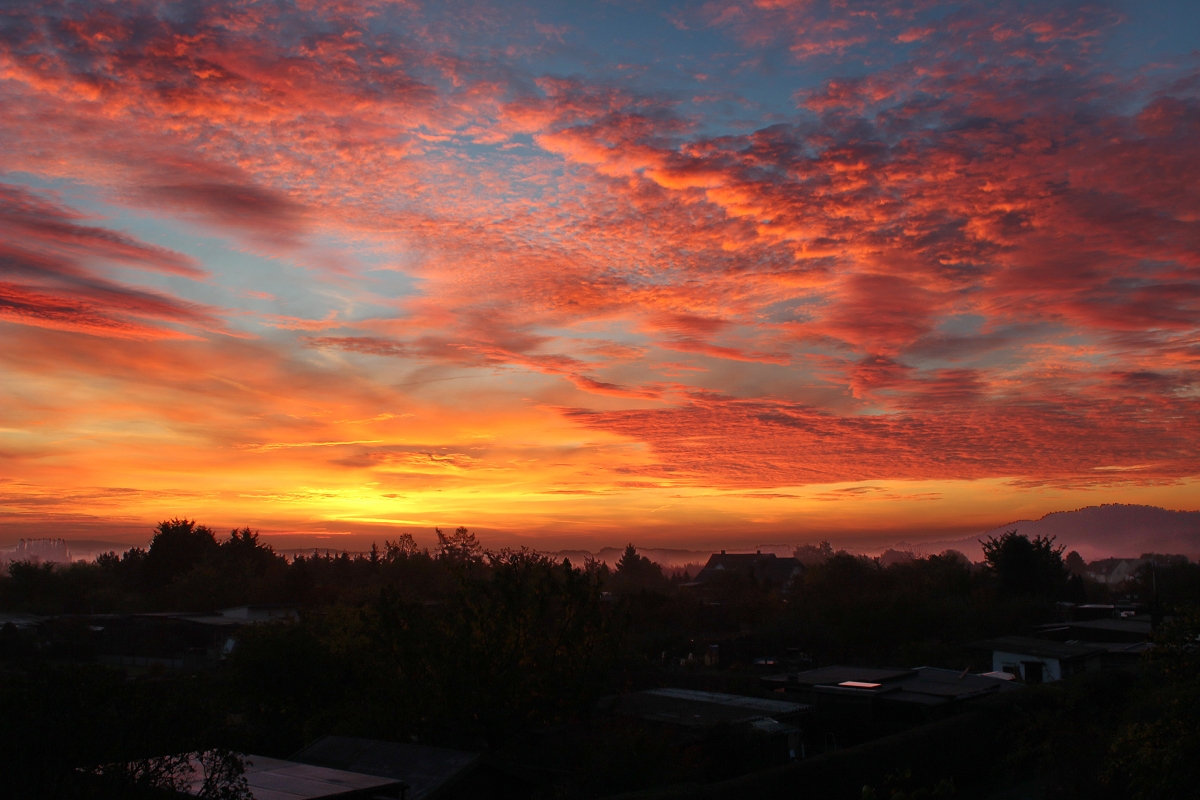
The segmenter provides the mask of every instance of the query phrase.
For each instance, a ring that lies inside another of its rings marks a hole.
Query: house
[[[1107,649],[1095,643],[1061,642],[1022,636],[1011,636],[974,643],[968,646],[974,649],[992,651],[992,671],[997,672],[1006,672],[1020,678],[1026,683],[1032,684],[1057,681],[1087,670],[1100,668],[1100,659]]]
[[[718,554],[712,554],[704,567],[695,577],[690,586],[700,586],[727,575],[736,574],[775,588],[786,588],[794,578],[805,569],[795,557],[779,557],[773,553],[764,553],[760,550],[753,554],[745,553],[728,554],[723,550]]]
[[[409,743],[403,743],[327,735],[306,747],[291,757],[291,761],[316,767],[327,768],[402,782],[406,785],[405,800],[425,800],[441,793],[479,766],[481,753]]]
[[[1107,585],[1116,586],[1124,583],[1134,577],[1143,564],[1148,563],[1143,559],[1130,559],[1110,558],[1088,563],[1084,576],[1093,581]]]

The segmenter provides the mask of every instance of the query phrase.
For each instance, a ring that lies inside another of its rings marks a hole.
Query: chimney
[[[757,555],[761,555],[761,549],[755,551]]]

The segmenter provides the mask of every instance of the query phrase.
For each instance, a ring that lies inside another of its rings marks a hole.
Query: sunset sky
[[[488,544],[709,546],[870,535],[936,538],[1105,501],[1200,509],[1200,4],[1193,2],[558,2],[48,2],[0,5],[0,546],[31,535],[141,542],[158,519],[187,515],[219,528],[248,525],[281,542],[385,540],[407,530],[427,545],[434,526],[468,525]]]

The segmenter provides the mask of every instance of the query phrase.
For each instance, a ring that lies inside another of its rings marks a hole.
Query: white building
[[[1103,646],[1087,643],[1064,643],[1019,636],[1011,636],[977,643],[973,647],[989,649],[992,653],[992,671],[1008,673],[1030,684],[1056,681],[1099,666],[1099,659],[1106,651]]]

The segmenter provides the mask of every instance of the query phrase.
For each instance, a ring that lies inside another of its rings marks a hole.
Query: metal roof
[[[338,736],[324,736],[291,757],[293,761],[404,781],[409,785],[407,800],[418,800],[428,796],[463,772],[476,764],[480,757],[480,753],[409,743],[402,743]]]

